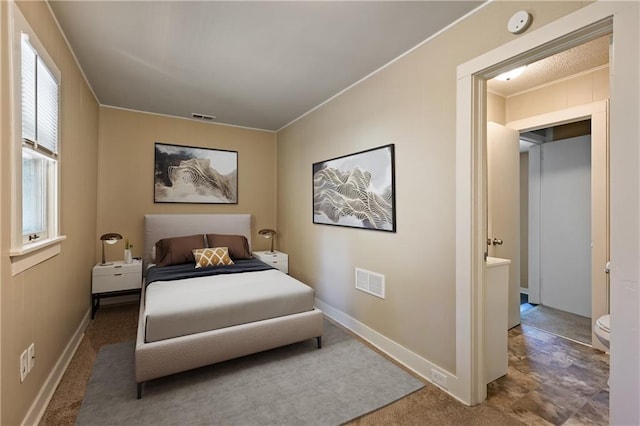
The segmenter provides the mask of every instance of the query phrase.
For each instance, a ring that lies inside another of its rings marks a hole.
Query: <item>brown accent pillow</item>
[[[251,259],[252,257],[248,241],[246,237],[242,235],[211,234],[210,234],[207,234],[208,247],[228,247],[230,257],[235,260],[242,259]]]
[[[215,248],[206,248],[193,250],[193,254],[196,262],[195,268],[198,268],[210,266],[220,266],[233,265],[234,263],[229,256],[227,247],[217,247]]]
[[[156,266],[166,266],[178,264],[191,263],[195,262],[194,256],[191,250],[203,248],[205,247],[203,234],[196,235],[170,238],[159,240],[156,244]]]

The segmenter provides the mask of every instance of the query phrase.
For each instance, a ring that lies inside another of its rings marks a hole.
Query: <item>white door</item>
[[[590,318],[592,309],[591,300],[591,136],[582,136],[546,143],[541,146],[541,159],[538,177],[540,181],[540,202],[532,204],[531,208],[540,209],[540,303],[544,305]]]
[[[488,239],[491,243],[488,250],[489,256],[512,260],[509,266],[508,319],[508,327],[512,328],[520,323],[520,242],[519,151],[519,132],[490,121],[487,126],[487,197]]]

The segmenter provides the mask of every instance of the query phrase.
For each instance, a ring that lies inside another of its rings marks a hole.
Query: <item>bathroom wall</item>
[[[609,98],[609,67],[605,66],[580,75],[550,84],[516,95],[506,98],[505,119],[507,123],[517,120],[538,115],[552,111],[556,111]]]
[[[506,117],[506,98],[502,96],[489,91],[487,93],[487,112],[488,122],[493,122],[504,125]]]

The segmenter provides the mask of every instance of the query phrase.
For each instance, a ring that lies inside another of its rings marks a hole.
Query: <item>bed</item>
[[[232,265],[198,268],[193,264],[174,264],[161,267],[153,266],[156,242],[181,240],[175,237],[202,235],[205,247],[210,241],[210,235],[221,237],[228,235],[245,236],[248,250],[251,240],[251,216],[246,214],[151,214],[144,217],[145,241],[143,257],[145,280],[141,294],[140,310],[135,353],[135,372],[138,400],[142,397],[143,384],[147,381],[172,374],[314,338],[320,349],[323,330],[323,313],[313,306],[313,289],[257,259],[235,259]],[[216,269],[216,275],[208,275]]]

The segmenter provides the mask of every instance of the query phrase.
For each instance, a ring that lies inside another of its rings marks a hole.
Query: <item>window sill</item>
[[[12,277],[59,254],[61,251],[61,242],[68,238],[65,236],[58,236],[58,237],[34,243],[15,249],[10,250]]]

